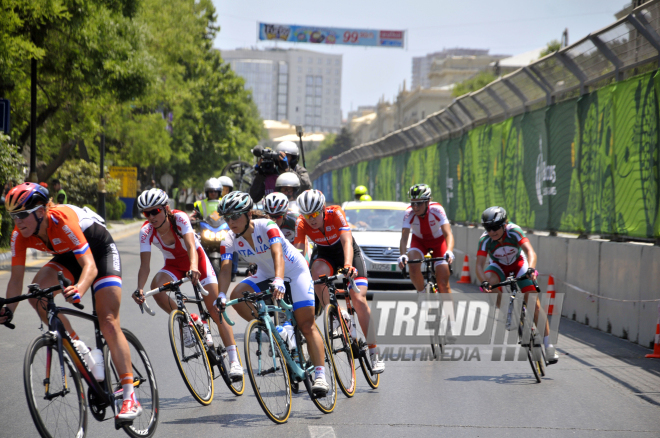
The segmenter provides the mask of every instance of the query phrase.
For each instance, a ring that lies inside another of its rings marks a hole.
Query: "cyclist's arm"
[[[25,270],[25,265],[14,265],[11,269],[11,274],[7,288],[6,298],[12,298],[20,295],[23,287],[23,281]],[[14,312],[19,303],[11,303],[6,306],[13,312]],[[0,315],[0,324],[4,322],[4,318]]]
[[[407,253],[407,244],[409,237],[410,232],[410,228],[403,228],[402,231],[399,251],[400,255],[406,255]]]
[[[484,283],[482,282],[487,281],[485,271],[485,266],[487,259],[487,257],[482,255],[478,255],[477,257],[476,266],[476,273],[479,283]]]
[[[521,247],[526,254],[528,262],[528,266],[531,268],[535,268],[536,266],[537,259],[536,254],[530,242],[526,240],[521,246]],[[532,275],[533,279],[536,279],[536,275]]]
[[[148,278],[150,271],[150,266],[151,252],[140,252],[140,262],[141,262],[138,274],[137,290],[138,288],[141,292],[143,290]]]
[[[232,263],[232,259],[228,258],[221,261],[221,266],[218,280],[219,292],[227,293],[230,285],[231,279]]]
[[[354,252],[353,254],[352,233],[349,231],[345,231],[340,234],[340,240],[343,247],[344,257],[344,264],[347,265],[353,266],[353,258]]]
[[[453,253],[454,245],[454,239],[450,224],[446,223],[441,226],[442,231],[446,241],[447,249]]]
[[[98,271],[91,251],[88,251],[77,259],[77,260],[82,269],[82,272],[77,285],[70,286],[65,289],[63,295],[67,298],[72,295],[73,289],[77,289],[80,296],[82,297],[90,286],[98,274]]]
[[[190,269],[193,273],[197,273],[197,277],[199,277],[200,273],[198,269],[198,257],[194,237],[194,233],[190,232],[183,235],[183,239],[186,245],[188,255],[190,262]]]
[[[282,244],[278,242],[274,242],[271,246],[271,253],[273,261],[274,267],[275,276],[284,279],[284,262]]]

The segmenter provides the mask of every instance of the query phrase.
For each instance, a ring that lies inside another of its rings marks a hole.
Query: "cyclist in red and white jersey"
[[[135,397],[129,345],[120,326],[119,312],[122,286],[120,257],[112,237],[105,227],[103,219],[90,210],[64,204],[56,205],[49,201],[47,189],[33,183],[24,183],[15,187],[7,194],[5,205],[15,224],[11,239],[12,261],[11,275],[7,289],[7,299],[20,295],[25,271],[26,250],[31,247],[55,256],[39,270],[32,282],[44,288],[58,284],[57,273],[60,272],[73,283],[61,292],[68,302],[77,303],[90,287],[100,327],[109,348],[123,386],[123,406],[115,418],[120,421],[130,421],[139,416],[143,410]],[[10,321],[18,303],[14,303],[0,309],[0,325]],[[46,305],[30,300],[44,323],[48,323]],[[74,342],[81,342],[65,316],[59,316]]]
[[[438,202],[431,202],[431,190],[429,186],[424,184],[416,184],[411,187],[409,191],[411,206],[407,209],[404,217],[400,245],[399,267],[403,269],[408,263],[408,258],[423,258],[431,249],[433,258],[449,256],[449,264],[455,259],[452,251],[454,247],[454,240],[450,225],[443,207]],[[435,274],[439,292],[444,293],[451,293],[449,282],[450,271],[447,262],[443,260],[434,262]],[[424,292],[424,279],[421,272],[421,264],[414,263],[409,266],[411,281],[418,292]],[[411,230],[413,234],[410,247],[406,255],[407,243]]]
[[[232,329],[228,324],[221,324],[215,302],[219,295],[217,278],[210,262],[193,231],[188,216],[185,212],[169,209],[167,194],[160,189],[154,188],[142,193],[138,199],[138,206],[147,219],[140,231],[140,257],[141,263],[138,275],[138,286],[134,300],[139,304],[144,303],[143,290],[150,273],[151,245],[155,246],[162,252],[166,265],[152,278],[151,289],[156,288],[168,282],[178,281],[188,274],[193,282],[199,281],[209,295],[203,297],[212,319],[218,326],[220,335],[228,353],[230,364],[229,377],[241,376],[243,372],[238,356]],[[158,305],[167,313],[177,309],[177,303],[163,291],[153,296]],[[194,344],[193,334],[191,330],[183,330],[184,342],[189,346]],[[205,336],[207,344],[213,345],[212,335],[206,331]],[[220,299],[227,299],[222,293]],[[193,314],[193,319],[200,316]]]

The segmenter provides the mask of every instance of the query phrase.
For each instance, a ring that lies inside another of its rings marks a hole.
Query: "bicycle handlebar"
[[[229,307],[237,304],[241,302],[262,300],[272,295],[272,291],[273,287],[272,286],[269,288],[269,292],[261,291],[263,292],[245,293],[243,298],[234,299],[229,301],[225,304],[225,307]],[[292,310],[294,306],[287,304],[283,299],[279,299],[279,306],[283,309],[288,310]],[[230,326],[234,326],[236,324],[227,315],[226,311],[224,311],[221,316]]]
[[[350,284],[353,289],[357,291],[359,290],[355,282],[354,278],[346,276],[347,270],[343,268],[338,269],[338,274],[333,276],[323,276],[316,280],[312,283],[316,285],[321,284],[325,284],[327,285],[332,282],[336,280],[341,279],[348,278]]]
[[[491,285],[491,290],[502,286],[508,286],[519,281],[526,280],[531,280],[537,292],[540,293],[541,291],[536,280],[533,280],[528,277],[526,273],[524,275],[516,278],[512,277],[507,278],[506,280],[500,283],[493,285]]]
[[[190,277],[185,277],[175,282],[169,282],[159,287],[143,293],[145,299],[144,303],[140,305],[142,309],[142,305],[149,315],[155,316],[155,313],[150,307],[147,303],[146,298],[157,293],[170,290],[171,291],[183,284],[191,281]],[[204,289],[198,281],[193,287],[197,288],[203,296],[208,296],[209,292]]]

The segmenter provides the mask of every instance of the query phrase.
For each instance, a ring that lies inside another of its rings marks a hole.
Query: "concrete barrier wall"
[[[537,268],[540,273],[539,284],[543,291],[547,291],[548,275],[554,276],[556,292],[566,294],[561,315],[594,328],[637,343],[645,347],[652,347],[658,316],[658,302],[640,302],[640,300],[660,299],[660,247],[634,243],[626,243],[533,235],[527,235],[537,254]],[[460,277],[465,254],[469,255],[469,265],[472,282],[476,284],[476,254],[483,229],[454,225],[452,229],[456,243],[454,276]],[[576,290],[568,285],[572,285],[598,296],[593,296]]]

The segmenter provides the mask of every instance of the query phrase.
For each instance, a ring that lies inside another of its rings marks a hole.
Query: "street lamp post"
[[[303,163],[303,167],[306,167],[303,145],[302,137],[304,132],[303,127],[302,125],[296,125],[296,132],[299,139],[300,150],[302,158]]]

